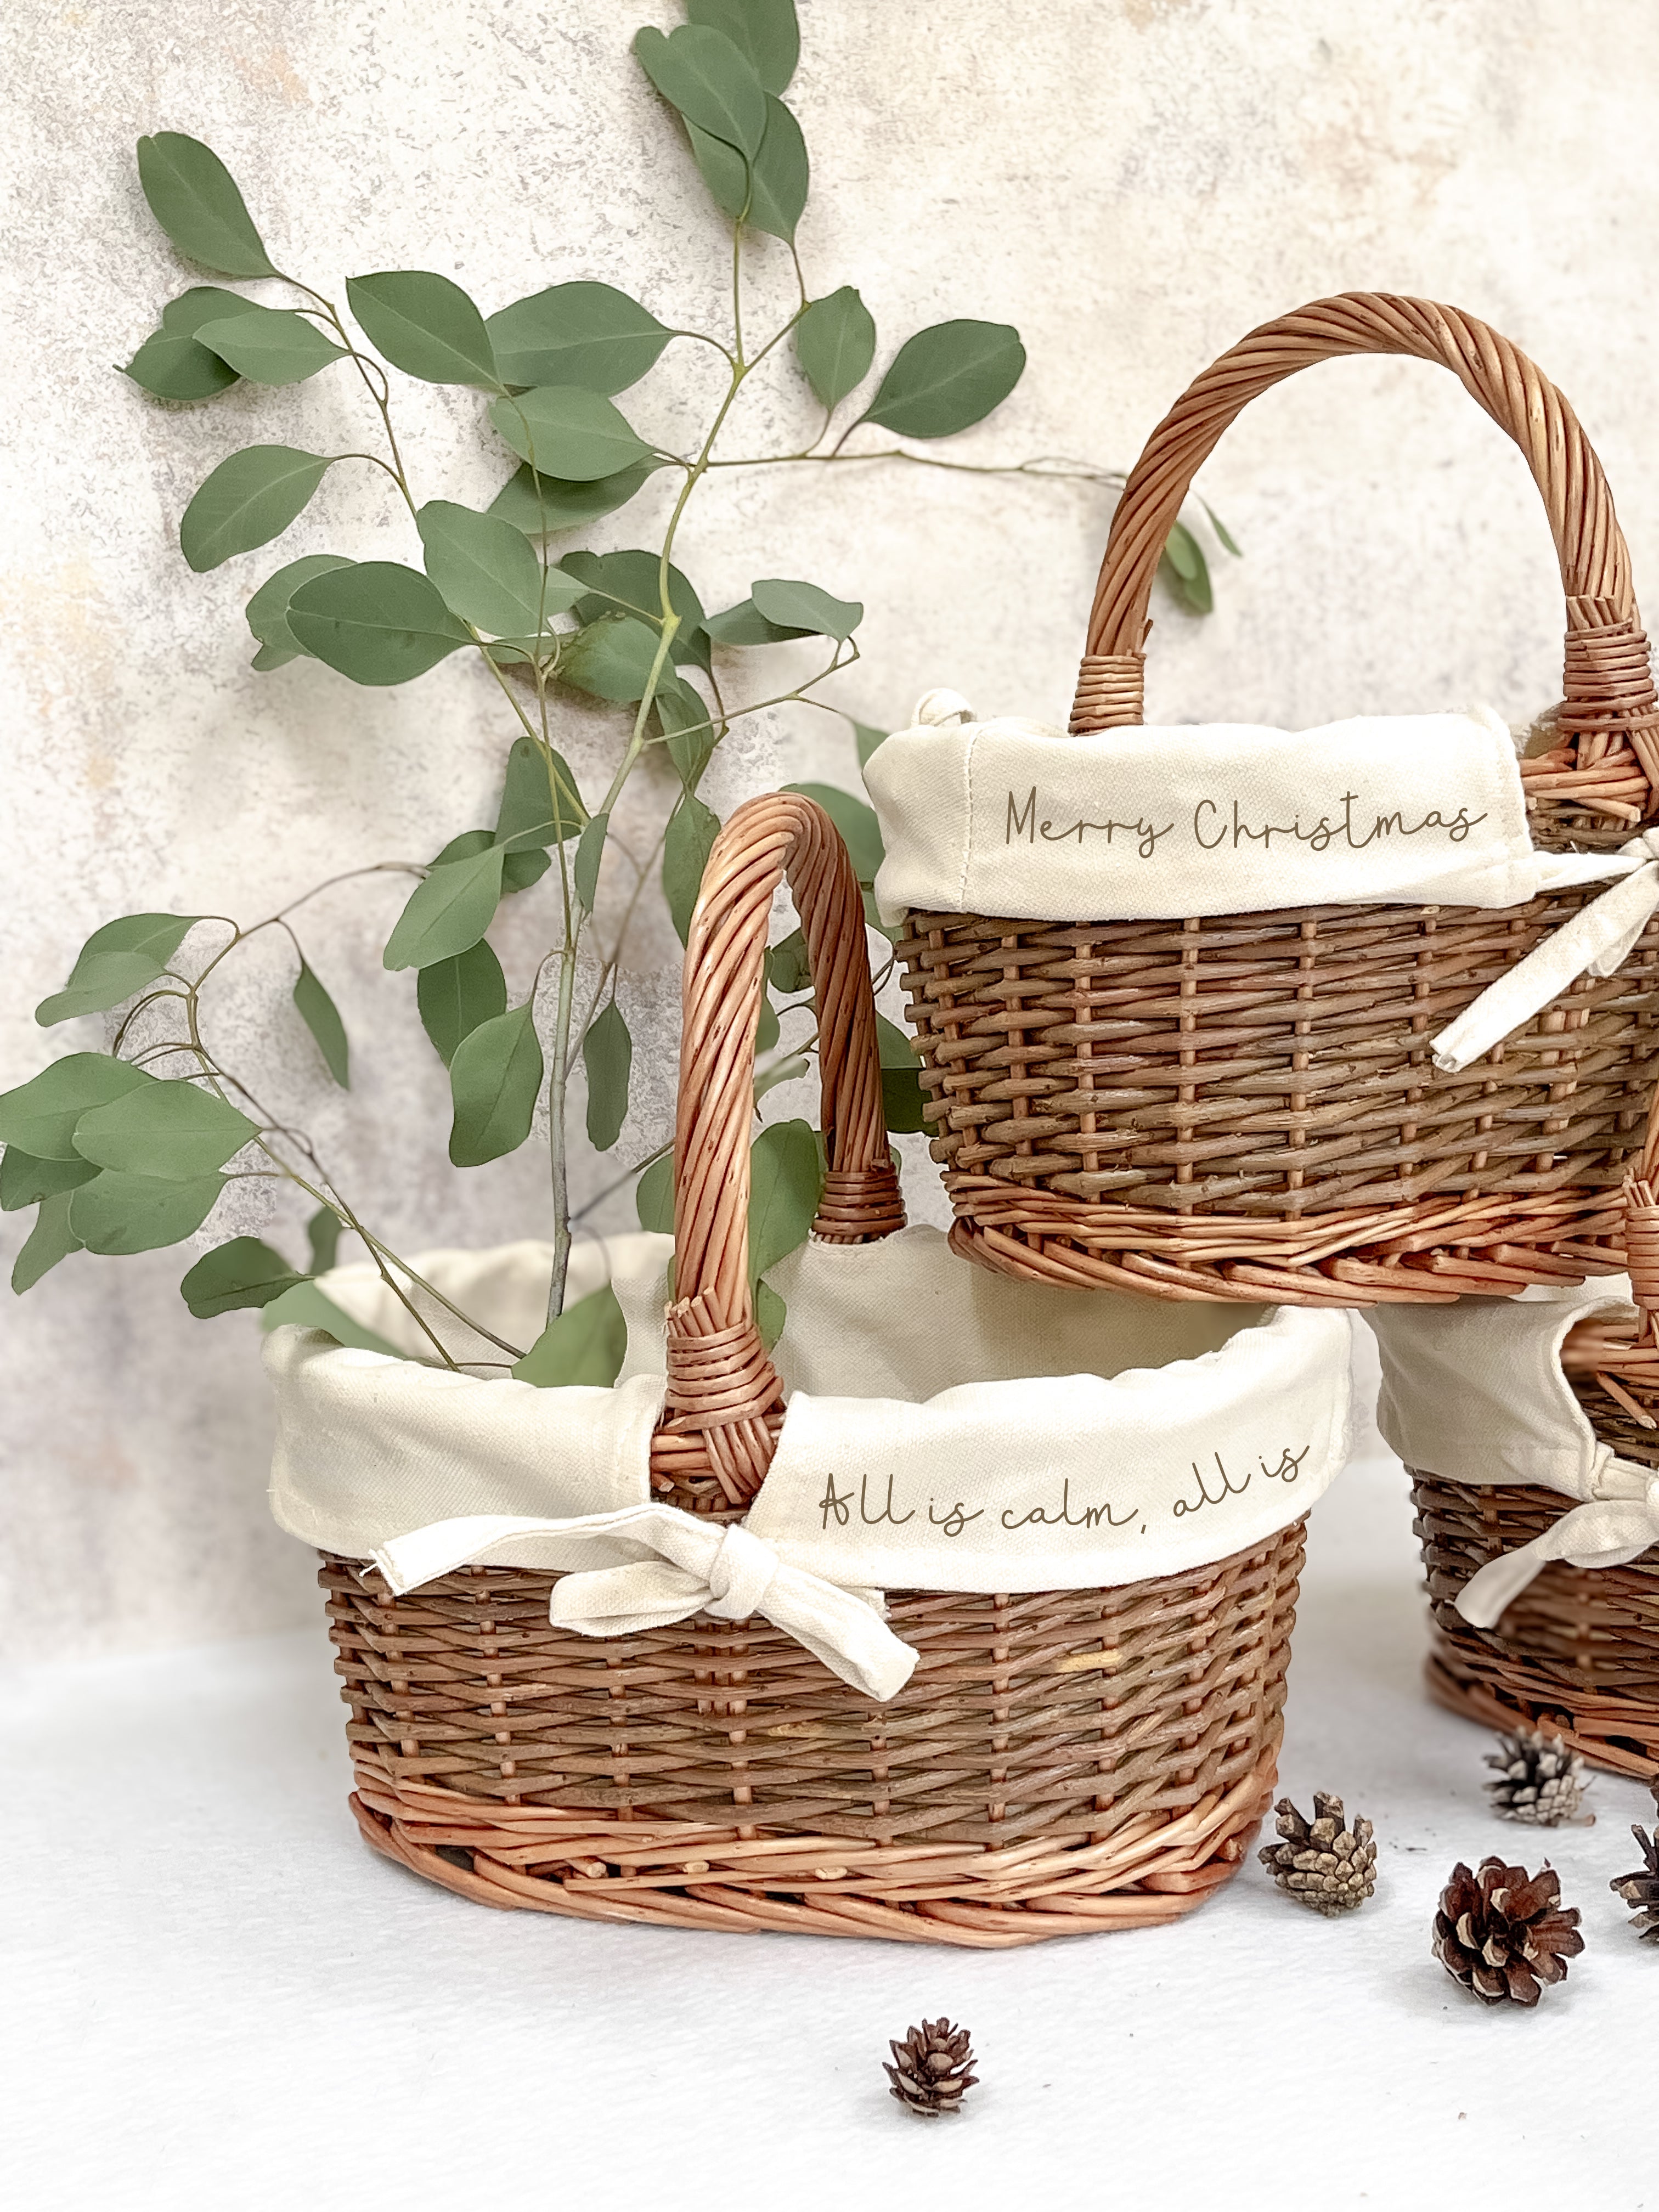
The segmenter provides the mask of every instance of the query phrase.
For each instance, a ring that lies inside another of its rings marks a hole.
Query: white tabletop
[[[738,2212],[769,2205],[1111,2206],[1285,2212],[1348,2206],[1659,2207],[1648,2107],[1659,1999],[1659,1946],[1639,1946],[1607,1881],[1638,1862],[1628,1826],[1652,1808],[1635,1783],[1598,1778],[1596,1826],[1543,1833],[1497,1822],[1482,1796],[1484,1734],[1427,1705],[1418,1681],[1425,1635],[1403,1477],[1393,1462],[1355,1466],[1316,1511],[1295,1651],[1282,1783],[1306,1809],[1314,1787],[1334,1789],[1377,1826],[1379,1892],[1358,1915],[1328,1923],[1283,1899],[1256,1864],[1181,1924],[988,1955],[811,1937],[717,1936],[603,1926],[477,1908],[377,1859],[359,1841],[348,1814],[342,1719],[322,1626],[144,1658],[14,1673],[1,1703],[7,1960],[0,2027],[7,2202],[27,2212],[275,2212],[591,2205]],[[1450,1983],[1428,1949],[1437,1893],[1454,1862],[1495,1850],[1532,1867],[1547,1853],[1583,1917],[1588,1950],[1534,2012],[1481,2007]],[[959,2121],[923,2126],[888,2100],[880,2066],[888,2037],[942,2011],[970,2025],[983,2075]]]

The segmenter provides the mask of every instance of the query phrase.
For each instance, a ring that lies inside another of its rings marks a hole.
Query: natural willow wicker
[[[1620,1267],[1618,1188],[1646,1118],[1659,1048],[1659,922],[1613,979],[1583,978],[1534,1020],[1458,1075],[1432,1066],[1428,1041],[1499,975],[1606,888],[1592,884],[1507,909],[1336,906],[1175,921],[1059,923],[913,912],[900,946],[959,1249],[1003,1272],[1165,1297],[1356,1305],[1502,1291]],[[1659,771],[1659,712],[1624,544],[1599,461],[1563,397],[1516,348],[1474,319],[1428,301],[1360,293],[1316,303],[1255,331],[1197,379],[1153,434],[1119,503],[1099,580],[1071,726],[1075,732],[1140,724],[1147,600],[1160,553],[1196,470],[1247,401],[1299,368],[1336,355],[1404,353],[1446,367],[1522,448],[1546,502],[1566,596],[1565,696],[1521,767],[1534,842],[1547,850],[1617,848],[1652,811]]]
[[[890,1594],[891,1624],[921,1655],[911,1682],[888,1705],[862,1698],[767,1621],[694,1620],[635,1635],[595,1640],[549,1625],[550,1574],[478,1566],[395,1598],[373,1567],[330,1557],[321,1573],[350,1722],[359,1823],[378,1850],[477,1901],[591,1918],[727,1929],[793,1929],[994,1948],[1178,1917],[1235,1871],[1271,1797],[1303,1539],[1300,1523],[1218,1564],[1121,1588],[1024,1595]],[[834,826],[811,800],[780,795],[739,808],[714,843],[688,942],[676,1162],[678,1304],[669,1310],[668,1412],[651,1451],[653,1486],[685,1510],[735,1519],[763,1480],[781,1418],[781,1387],[755,1327],[745,1262],[752,1055],[772,896],[787,873],[800,911],[817,988],[829,1176],[817,1234],[865,1242],[903,1222],[885,1129],[860,890]]]
[[[1587,1570],[1553,1561],[1513,1601],[1492,1630],[1474,1628],[1455,1609],[1456,1595],[1481,1565],[1540,1535],[1574,1504],[1554,1491],[1525,1486],[1462,1484],[1411,1469],[1436,1636],[1427,1669],[1431,1692],[1450,1708],[1506,1729],[1520,1720],[1559,1732],[1595,1764],[1659,1781],[1659,1545],[1624,1566]],[[1659,1212],[1653,1180],[1659,1169],[1659,1109],[1656,1106],[1637,1176],[1626,1186],[1625,1239],[1638,1320],[1602,1316],[1579,1322],[1563,1346],[1562,1369],[1599,1437],[1623,1458],[1659,1468]]]

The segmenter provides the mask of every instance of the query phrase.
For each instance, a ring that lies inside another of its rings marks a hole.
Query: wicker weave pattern
[[[790,1929],[994,1948],[1177,1917],[1235,1871],[1271,1797],[1303,1538],[1300,1523],[1217,1565],[1126,1588],[1006,1596],[911,1592],[890,1596],[889,1619],[921,1656],[907,1688],[884,1706],[860,1697],[769,1622],[696,1619],[633,1637],[590,1639],[549,1624],[550,1575],[481,1566],[394,1598],[374,1568],[327,1559],[323,1571],[358,1784],[353,1807],[371,1844],[418,1872],[481,1902],[596,1918],[732,1929]],[[754,1326],[745,1260],[753,1049],[770,904],[781,879],[793,883],[814,974],[830,1171],[816,1231],[840,1242],[868,1241],[903,1223],[885,1132],[860,894],[838,835],[812,802],[786,795],[740,807],[715,841],[689,937],[677,1151],[677,1289],[668,1316],[668,1411],[651,1444],[652,1486],[682,1508],[732,1520],[766,1475],[781,1418],[781,1388]]]
[[[694,1622],[600,1642],[549,1626],[550,1575],[479,1567],[395,1599],[373,1569],[331,1559],[321,1572],[347,1704],[362,1822],[373,1842],[435,1880],[495,1904],[689,1926],[787,1927],[995,1946],[1176,1917],[1235,1871],[1271,1795],[1303,1540],[1301,1523],[1218,1565],[1125,1589],[1015,1596],[894,1593],[892,1624],[922,1655],[910,1685],[886,1706],[862,1699],[767,1623]]]
[[[1607,1212],[1644,1125],[1658,1066],[1659,925],[1614,979],[1577,983],[1532,1024],[1458,1076],[1432,1067],[1427,1041],[1486,987],[1600,892],[1591,886],[1506,909],[1331,907],[1173,922],[1076,925],[915,912],[900,948],[961,1250],[1008,1272],[1173,1297],[1356,1304],[1511,1290],[1620,1265]],[[1254,331],[1196,380],[1152,437],[1119,502],[1100,576],[1071,727],[1079,732],[1141,723],[1146,607],[1158,560],[1196,470],[1247,401],[1304,366],[1342,354],[1406,354],[1446,367],[1522,449],[1538,483],[1556,545],[1567,606],[1563,703],[1522,772],[1534,843],[1549,850],[1618,848],[1651,811],[1659,771],[1659,713],[1626,549],[1600,464],[1566,402],[1528,359],[1483,324],[1431,301],[1351,294],[1300,310]]]

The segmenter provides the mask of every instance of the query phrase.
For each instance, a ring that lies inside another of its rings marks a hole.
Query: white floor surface
[[[1543,1834],[1498,1823],[1482,1797],[1484,1734],[1427,1705],[1418,1681],[1425,1632],[1402,1473],[1381,1462],[1352,1468],[1314,1515],[1280,1781],[1306,1809],[1313,1787],[1334,1788],[1377,1826],[1379,1892],[1358,1916],[1328,1923],[1282,1899],[1256,1864],[1182,1924],[989,1955],[795,1936],[735,1937],[600,1926],[475,1908],[371,1856],[349,1821],[341,1711],[322,1627],[143,1658],[13,1673],[1,1702],[0,2200],[16,2212],[418,2212],[418,2208],[670,2207],[678,2212],[842,2206],[1304,2212],[1337,2207],[1659,2208],[1649,2098],[1659,2041],[1659,1945],[1638,1946],[1607,1881],[1637,1863],[1628,1826],[1652,1808],[1635,1783],[1596,1779],[1597,1825]],[[1551,1857],[1583,1919],[1588,1949],[1534,2013],[1480,2007],[1450,1983],[1428,1949],[1436,1893],[1455,1860]],[[983,2077],[959,2121],[922,2126],[889,2101],[879,2065],[889,2035],[943,2011],[971,2026]]]

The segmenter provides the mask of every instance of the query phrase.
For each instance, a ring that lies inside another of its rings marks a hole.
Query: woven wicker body
[[[394,1597],[371,1566],[329,1559],[322,1573],[350,1721],[359,1822],[374,1846],[431,1879],[484,1903],[596,1918],[726,1929],[793,1929],[994,1948],[1178,1917],[1236,1870],[1271,1797],[1302,1545],[1301,1522],[1219,1563],[1126,1587],[1005,1596],[899,1591],[890,1597],[890,1624],[921,1655],[909,1684],[886,1705],[864,1698],[769,1622],[695,1620],[635,1635],[591,1638],[549,1625],[550,1574],[477,1566]],[[815,1233],[843,1243],[869,1241],[903,1222],[885,1129],[860,892],[834,826],[811,801],[787,794],[738,809],[713,849],[688,942],[676,1170],[676,1303],[667,1315],[667,1408],[650,1449],[653,1490],[686,1511],[738,1520],[765,1480],[782,1416],[782,1388],[756,1329],[745,1261],[753,1045],[772,897],[787,873],[801,914],[817,997],[829,1176]]]
[[[694,1622],[600,1642],[550,1626],[547,1575],[481,1567],[393,1599],[372,1571],[331,1560],[322,1573],[350,1719],[358,1819],[372,1844],[418,1872],[481,1902],[590,1918],[733,1930],[784,1929],[994,1948],[1170,1920],[1190,1910],[1236,1870],[1271,1797],[1302,1543],[1302,1524],[1215,1566],[1124,1589],[1006,1596],[893,1593],[889,1618],[922,1655],[910,1684],[886,1705],[863,1699],[769,1623]]]
[[[1359,1304],[1497,1292],[1619,1268],[1616,1194],[1641,1139],[1659,1065],[1659,924],[1613,979],[1582,979],[1528,1026],[1458,1075],[1432,1066],[1428,1041],[1486,987],[1605,887],[1592,884],[1508,909],[1344,906],[1165,922],[1056,923],[914,912],[900,949],[959,1249],[1006,1272],[1167,1297]],[[1534,845],[1548,850],[1617,848],[1652,811],[1659,717],[1624,544],[1598,461],[1566,403],[1527,359],[1479,322],[1431,303],[1357,294],[1306,308],[1253,333],[1199,378],[1153,435],[1120,501],[1101,574],[1072,725],[1075,732],[1140,724],[1146,609],[1158,558],[1196,469],[1248,399],[1308,363],[1346,353],[1407,353],[1449,368],[1524,452],[1546,502],[1566,593],[1565,696],[1522,774]]]

